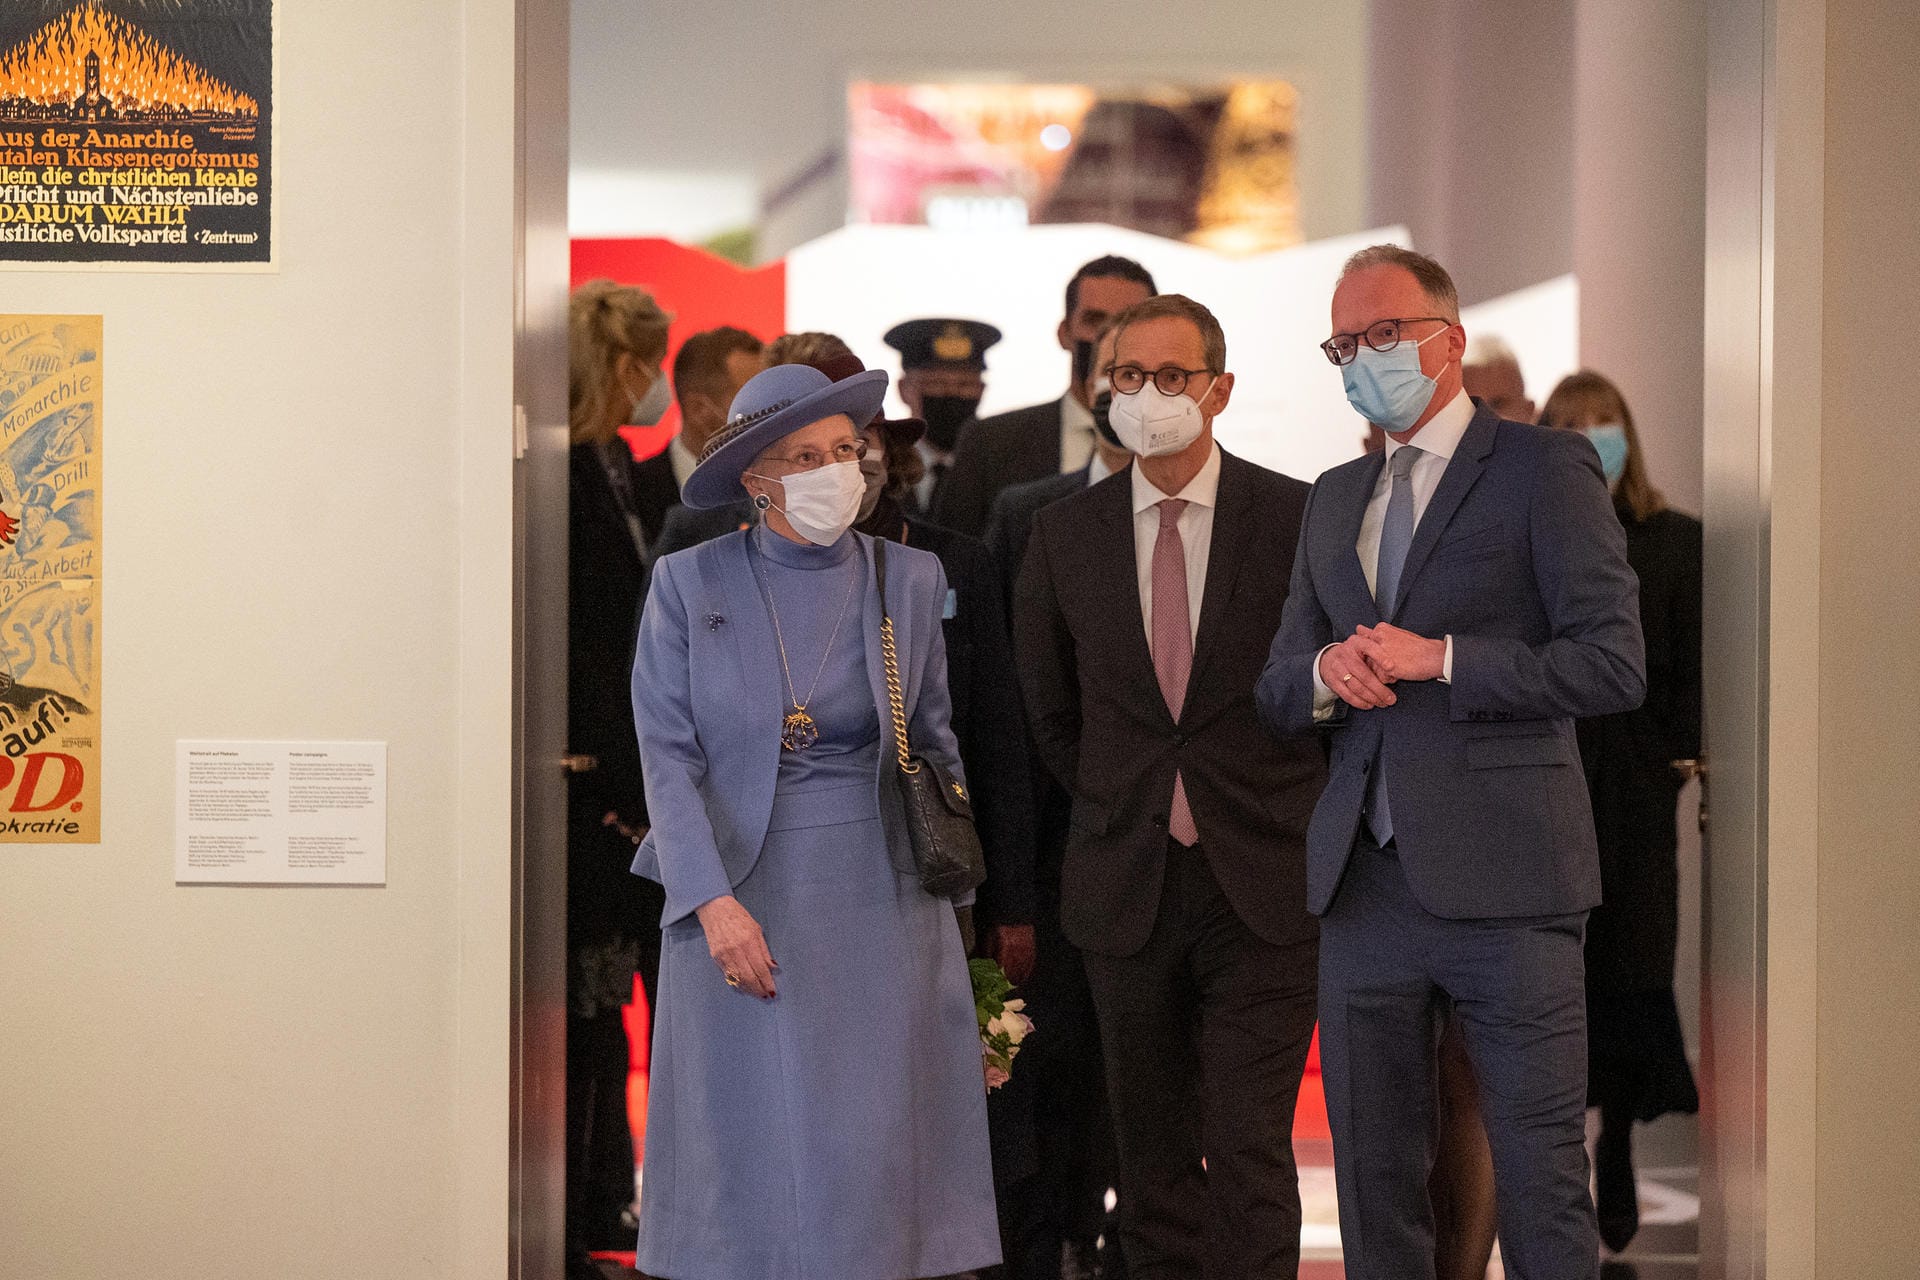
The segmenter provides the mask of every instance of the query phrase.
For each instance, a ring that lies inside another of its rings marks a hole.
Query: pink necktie
[[[1158,503],[1160,525],[1154,546],[1152,564],[1152,651],[1156,676],[1168,710],[1178,724],[1192,667],[1192,637],[1185,556],[1177,520],[1188,504],[1185,500],[1167,499]],[[1190,847],[1198,842],[1197,828],[1188,803],[1181,775],[1177,771],[1168,825],[1169,834],[1181,845]]]

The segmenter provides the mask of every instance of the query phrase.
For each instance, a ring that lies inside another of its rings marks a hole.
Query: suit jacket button
[[[1166,815],[1155,814],[1152,820],[1154,826],[1163,828],[1167,826],[1168,820]]]

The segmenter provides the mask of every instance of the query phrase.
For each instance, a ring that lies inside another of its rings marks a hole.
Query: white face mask
[[[795,531],[816,545],[831,546],[855,523],[867,483],[857,461],[829,463],[810,471],[794,473],[776,482],[783,486],[786,506],[773,508],[781,512]],[[764,499],[768,507],[772,504],[763,494],[756,505]],[[764,481],[772,478],[755,475]]]
[[[1201,436],[1206,424],[1197,401],[1184,393],[1165,395],[1150,380],[1132,395],[1114,394],[1108,416],[1110,424],[1124,447],[1140,457],[1164,456],[1181,452]]]
[[[671,394],[664,376],[659,373],[654,373],[646,393],[633,399],[627,421],[629,425],[648,426],[656,425],[665,414],[671,403]]]

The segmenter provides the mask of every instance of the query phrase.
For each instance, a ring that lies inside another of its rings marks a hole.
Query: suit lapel
[[[747,696],[743,713],[756,720],[767,716],[776,739],[787,709],[786,691],[782,683],[780,657],[753,554],[749,549],[750,533],[722,550],[717,578],[726,613],[692,617],[688,623],[697,630],[728,630],[731,634],[740,668],[740,680]]]
[[[1252,526],[1251,478],[1245,464],[1222,449],[1222,464],[1216,497],[1208,555],[1208,563],[1191,672],[1186,693],[1186,705],[1191,705],[1205,667],[1220,643],[1218,635],[1224,624]]]
[[[1497,419],[1491,410],[1480,406],[1443,473],[1442,478],[1417,526],[1402,570],[1395,617],[1411,593],[1411,588],[1445,528],[1484,469],[1484,459],[1492,450]]]
[[[1381,621],[1377,603],[1369,586],[1358,548],[1361,527],[1384,466],[1384,451],[1369,455],[1365,466],[1353,467],[1347,488],[1333,496],[1332,509],[1341,517],[1333,532],[1337,540],[1333,551],[1334,561],[1339,567],[1339,581],[1354,598],[1354,612],[1369,626]]]
[[[1099,633],[1115,637],[1124,652],[1124,660],[1139,673],[1127,686],[1144,691],[1158,717],[1171,726],[1172,720],[1159,689],[1140,603],[1131,478],[1095,487],[1097,528],[1091,553],[1094,558],[1090,588],[1098,601],[1102,625]]]

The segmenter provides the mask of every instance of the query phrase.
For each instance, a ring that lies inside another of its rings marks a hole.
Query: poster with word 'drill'
[[[101,316],[0,315],[0,843],[98,843],[99,833],[102,327]]]
[[[271,153],[274,0],[7,0],[0,4],[0,265],[81,264],[244,269],[272,264]]]

